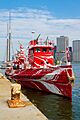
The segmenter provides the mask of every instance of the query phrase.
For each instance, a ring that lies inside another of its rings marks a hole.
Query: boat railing
[[[54,45],[52,40],[51,42],[51,40],[47,42],[48,41],[44,41],[38,40],[39,41],[35,40],[33,40],[29,42],[29,48],[33,47],[34,46],[52,46],[53,48]]]

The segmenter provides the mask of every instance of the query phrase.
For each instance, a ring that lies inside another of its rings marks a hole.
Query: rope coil
[[[69,81],[74,82],[75,77],[73,71],[72,72],[72,76],[70,76],[68,70],[66,69],[67,76]]]

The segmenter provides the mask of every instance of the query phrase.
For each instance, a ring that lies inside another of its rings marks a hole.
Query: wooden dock
[[[29,98],[28,100],[26,96],[24,96],[21,92],[21,99],[27,102],[28,103],[26,107],[16,108],[9,108],[7,101],[11,99],[11,82],[7,79],[0,73],[0,120],[49,120],[45,117],[47,116],[45,116],[32,104],[29,100]]]

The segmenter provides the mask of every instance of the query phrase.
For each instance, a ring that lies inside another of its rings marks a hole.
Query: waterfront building
[[[72,46],[73,44],[73,62],[80,62],[80,40],[74,40]]]
[[[65,36],[59,36],[61,37],[57,37],[57,52],[61,52],[66,51],[67,46],[68,48],[69,42],[69,38]]]
[[[59,36],[61,37],[57,37],[57,48],[56,57],[59,61],[62,60],[60,61],[65,61],[66,60],[65,55],[66,48],[68,48],[69,44],[69,38],[66,36]]]

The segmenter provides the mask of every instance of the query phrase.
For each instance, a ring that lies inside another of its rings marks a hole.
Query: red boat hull
[[[41,82],[37,81],[27,81],[27,83],[24,82],[26,81],[18,81],[18,83],[20,83],[23,87],[28,88],[32,88],[42,91],[44,91],[52,93],[61,95],[67,97],[71,98],[72,94],[72,87],[70,83],[66,84],[58,83],[54,83],[52,84],[42,81],[43,82],[39,81]]]
[[[51,68],[47,69],[49,68],[45,69],[40,68],[38,69],[31,69],[15,70],[14,73],[13,73],[8,70],[7,69],[6,74],[9,78],[14,80],[21,84],[22,86],[28,88],[32,88],[37,89],[41,91],[44,91],[57,94],[67,97],[72,98],[72,81],[69,80],[67,73],[68,71],[69,74],[71,78],[72,74],[72,67],[71,65],[68,65],[64,66],[60,66]],[[67,69],[67,72],[66,71]]]

